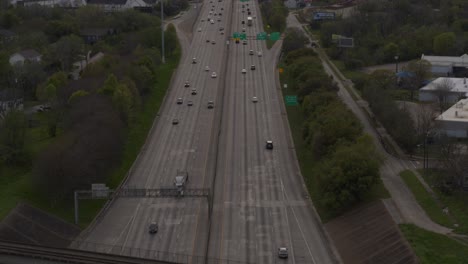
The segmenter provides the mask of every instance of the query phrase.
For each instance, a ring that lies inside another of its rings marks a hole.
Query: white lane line
[[[125,244],[126,246],[129,236],[130,232],[133,228],[133,224],[135,220],[135,219],[140,207],[140,203],[138,203],[135,212],[132,217],[132,218],[129,222],[130,226],[126,236],[123,244],[122,247],[120,254],[122,254],[124,249],[125,249]]]
[[[301,233],[302,238],[304,241],[306,245],[313,262],[315,264],[317,263],[312,253],[309,245],[306,238],[305,239],[304,233],[299,222],[293,206],[291,206],[291,209],[293,213],[295,219]],[[284,189],[284,185],[282,179],[280,178],[283,194],[285,196],[285,200],[288,201],[287,195]],[[293,263],[295,263],[294,259],[294,255],[292,253],[293,259]],[[286,219],[288,219],[288,214],[286,214]],[[293,248],[291,244],[291,249]],[[289,222],[288,225],[289,227]],[[289,228],[288,229],[289,231]],[[290,234],[290,231],[289,232]]]
[[[119,236],[114,242],[117,243],[118,243],[118,242],[121,238],[124,233],[128,228],[131,224],[133,222],[134,216],[131,218],[130,218],[128,222],[122,230],[122,231]],[[115,243],[106,253],[111,253],[111,252],[116,245]]]

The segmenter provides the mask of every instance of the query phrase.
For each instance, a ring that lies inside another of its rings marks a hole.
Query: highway
[[[189,176],[187,188],[209,188],[213,189],[214,210],[210,219],[207,198],[115,198],[98,221],[81,235],[84,242],[75,245],[81,249],[135,256],[145,256],[147,250],[179,254],[178,262],[198,263],[201,258],[189,256],[206,256],[210,258],[255,263],[335,263],[335,258],[310,201],[298,168],[285,117],[284,107],[278,93],[275,71],[276,53],[267,49],[264,41],[248,40],[246,45],[225,42],[233,32],[241,32],[244,26],[248,36],[254,36],[263,29],[259,8],[254,1],[248,1],[253,17],[253,26],[242,25],[241,20],[247,21],[247,11],[242,13],[241,1],[205,1],[195,27],[191,44],[183,56],[163,105],[145,144],[124,185],[130,188],[159,188],[172,187],[177,170],[186,170]],[[288,247],[290,257],[285,260],[278,259],[278,247]],[[148,227],[152,221],[159,223],[158,234],[149,234]],[[265,140],[272,140],[274,145],[272,151],[265,148]],[[214,109],[207,109],[207,101],[214,101]],[[222,16],[209,15],[212,8],[215,13],[222,12]],[[183,104],[176,104],[177,98],[183,98]],[[191,95],[191,88],[196,88],[197,94]],[[207,21],[208,16],[214,19],[214,24]],[[177,125],[172,124],[174,118],[180,120]],[[225,35],[220,34],[220,27],[224,27]],[[191,87],[183,87],[187,79]],[[251,100],[254,96],[258,98],[257,104]],[[213,70],[217,75],[216,79],[211,77]],[[193,106],[186,105],[189,100],[193,101]],[[262,56],[258,56],[257,51],[262,51]],[[194,56],[197,64],[191,63]],[[251,70],[251,65],[255,65],[256,70]],[[243,75],[241,69],[247,69]],[[207,65],[211,70],[205,71]]]

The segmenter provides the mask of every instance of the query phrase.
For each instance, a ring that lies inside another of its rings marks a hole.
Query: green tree
[[[99,93],[100,93],[113,96],[115,90],[116,90],[119,83],[115,75],[114,74],[110,74],[107,78],[105,82],[103,87],[99,89]]]
[[[307,39],[303,32],[298,29],[294,28],[288,28],[286,31],[286,35],[283,41],[283,45],[282,49],[286,54],[292,51],[304,48],[306,43]]]
[[[330,162],[325,165],[320,176],[322,193],[321,194],[323,204],[336,212],[336,213],[348,207],[361,200],[378,181],[379,177],[379,160],[374,148],[373,142],[370,136],[366,135],[360,137],[355,144],[347,145],[340,145],[333,154]]]
[[[398,45],[393,42],[389,42],[391,43],[386,44],[383,49],[384,55],[384,60],[388,62],[393,62],[395,56],[399,55],[399,49]]]
[[[26,119],[22,111],[13,110],[8,112],[1,123],[0,128],[0,154],[4,162],[8,165],[16,165],[23,164],[29,161],[29,158],[25,146],[26,131],[27,127]]]
[[[424,82],[430,78],[431,74],[431,65],[428,61],[424,60],[414,60],[409,62],[406,66],[403,67],[403,70],[409,72],[410,76],[404,80],[404,84],[405,88],[409,89],[411,93],[410,101],[414,99],[414,91],[418,90],[422,86]]]
[[[441,34],[440,34],[435,37],[433,43],[433,47],[434,51],[437,55],[441,55],[445,56],[449,55],[453,55],[454,45],[455,47],[456,42],[456,38],[455,33],[451,32],[446,32]]]
[[[0,25],[5,28],[9,29],[19,24],[20,23],[20,19],[13,10],[8,10],[2,14],[0,13],[1,14],[0,21]]]
[[[167,27],[166,31],[165,32],[165,39],[164,39],[166,51],[167,51],[169,56],[173,55],[174,51],[176,50],[178,46],[178,42],[176,30],[173,24],[171,22]]]
[[[73,103],[75,101],[79,98],[83,97],[87,95],[88,95],[90,94],[86,91],[82,90],[78,90],[73,93],[72,94],[69,98],[68,101],[69,103]]]
[[[83,53],[82,50],[84,46],[83,39],[75,35],[68,35],[60,38],[60,40],[53,44],[52,52],[48,54],[53,60],[60,63],[60,67],[62,71],[66,71],[67,72],[71,71],[74,62],[78,61],[79,55]]]

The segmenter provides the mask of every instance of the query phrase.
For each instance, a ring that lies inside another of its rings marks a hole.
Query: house
[[[143,0],[87,0],[87,5],[97,6],[98,7],[102,9],[106,12],[112,12],[121,11],[129,9],[135,9],[147,7],[148,7],[152,6]]]
[[[87,44],[93,44],[100,40],[109,35],[115,34],[116,33],[114,29],[110,28],[88,28],[80,30],[80,35],[84,40]]]
[[[445,56],[429,56],[422,54],[421,59],[428,61],[432,65],[431,70],[432,74],[436,76],[460,76],[456,73],[462,72],[466,72],[468,67],[468,55],[464,53],[461,57]]]
[[[423,87],[419,91],[419,101],[428,102],[437,102],[442,95],[444,101],[450,103],[454,103],[463,98],[467,96],[468,90],[467,78],[457,78],[443,77],[439,77],[433,81]],[[441,90],[441,86],[447,89],[448,90]]]
[[[468,99],[462,99],[452,106],[439,116],[436,119],[436,123],[438,127],[439,132],[443,132],[445,134],[450,137],[461,138],[468,138]]]
[[[0,120],[3,119],[8,112],[14,109],[21,110],[23,110],[23,99],[21,94],[15,89],[2,89],[4,90],[0,90]]]
[[[29,6],[38,5],[50,7],[66,7],[75,8],[86,5],[86,2],[83,0],[17,0],[15,2],[17,6],[25,6],[25,7]]]
[[[10,65],[22,65],[26,62],[40,62],[42,58],[42,55],[36,51],[32,49],[27,49],[29,50],[25,50],[12,54],[9,59]]]
[[[8,43],[16,39],[17,37],[17,35],[13,32],[5,29],[1,29],[0,27],[0,44],[3,44]]]

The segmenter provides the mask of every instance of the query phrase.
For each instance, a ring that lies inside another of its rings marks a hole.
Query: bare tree
[[[427,134],[430,130],[434,128],[435,124],[434,120],[436,116],[437,115],[436,110],[433,104],[419,104],[417,109],[416,116],[416,129],[419,136]]]
[[[404,81],[406,88],[410,90],[411,94],[410,100],[412,101],[414,96],[414,91],[419,89],[423,85],[424,81],[428,79],[431,75],[431,65],[428,61],[424,60],[413,60],[406,65],[403,69],[404,70],[410,73],[410,76]]]
[[[438,179],[438,186],[444,190],[449,191],[453,189],[459,188],[463,188],[463,179],[466,172],[468,168],[468,149],[466,145],[458,142],[448,137],[442,140],[441,146],[440,161],[442,163],[442,167],[447,173],[442,177]]]
[[[441,82],[434,84],[435,87],[434,92],[436,94],[439,104],[439,110],[441,114],[445,111],[448,101],[447,103],[448,96],[451,92],[455,86],[453,82],[448,78],[443,78]]]

